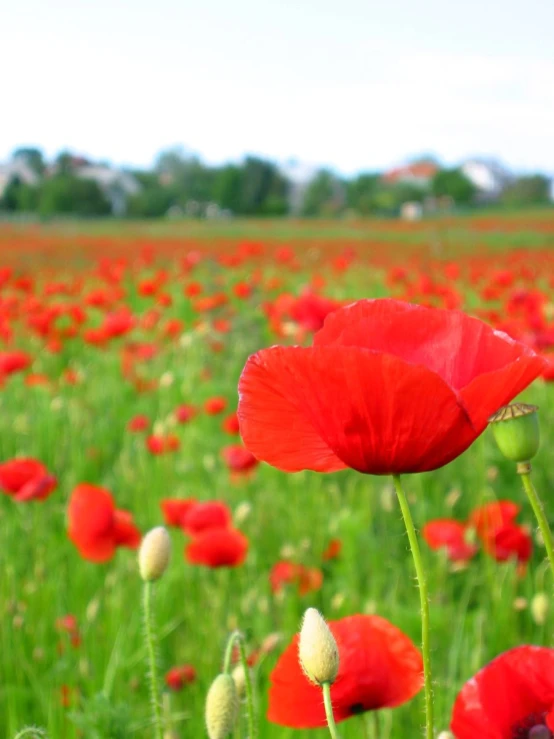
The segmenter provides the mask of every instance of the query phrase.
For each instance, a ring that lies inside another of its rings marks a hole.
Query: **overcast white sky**
[[[214,163],[255,152],[280,161],[290,158],[332,166],[345,173],[389,167],[409,156],[431,151],[451,164],[471,155],[495,155],[516,169],[554,171],[554,0],[418,0],[88,0],[17,0],[2,7],[0,26],[0,161],[18,145],[39,144],[50,157],[64,147],[121,164],[149,165],[160,149],[180,143]]]

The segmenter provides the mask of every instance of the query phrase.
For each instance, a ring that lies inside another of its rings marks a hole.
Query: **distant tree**
[[[367,215],[371,213],[375,210],[375,196],[379,189],[380,177],[379,173],[362,173],[347,183],[347,205],[362,215]]]
[[[438,171],[434,176],[431,183],[431,192],[437,197],[450,197],[457,204],[464,205],[470,203],[473,199],[476,193],[476,187],[463,173],[459,168],[452,169],[443,169]]]
[[[108,215],[111,211],[110,205],[96,182],[79,178],[69,174],[60,173],[44,181],[40,188],[38,200],[38,209],[41,215],[48,216],[63,214],[72,214],[78,216]]]
[[[501,202],[507,206],[514,207],[543,204],[549,202],[550,198],[550,182],[548,178],[542,175],[537,174],[535,175],[519,177],[512,183],[506,187],[501,196]]]
[[[383,215],[397,215],[405,202],[422,202],[427,195],[426,189],[419,185],[412,183],[399,183],[389,184],[380,179],[379,186],[375,192],[374,201],[375,209],[376,213]]]
[[[338,214],[342,209],[344,205],[345,199],[344,187],[341,181],[329,170],[320,170],[311,181],[308,185],[304,195],[302,207],[302,215],[309,216],[333,216]]]
[[[240,193],[242,185],[242,173],[241,168],[237,165],[229,164],[221,168],[216,172],[212,190],[212,198],[221,208],[230,210],[235,213],[239,213],[241,208]]]
[[[21,160],[25,162],[30,169],[32,169],[34,173],[40,176],[44,173],[45,167],[45,162],[43,154],[39,148],[33,147],[19,147],[12,154],[12,160]]]

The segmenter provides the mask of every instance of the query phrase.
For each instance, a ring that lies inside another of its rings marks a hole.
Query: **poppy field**
[[[545,210],[516,216],[445,219],[411,224],[380,221],[365,224],[281,223],[145,226],[0,226],[0,736],[101,739],[202,737],[236,736],[392,739],[423,736],[493,739],[547,739],[554,736],[554,663],[551,550],[554,415],[554,213]],[[331,662],[314,660],[327,676],[315,678],[298,632],[305,611],[317,608],[330,628],[306,615]],[[223,672],[240,704],[230,724],[210,688]],[[428,594],[428,651],[422,642],[422,579]],[[327,687],[337,729],[329,728],[321,687]]]

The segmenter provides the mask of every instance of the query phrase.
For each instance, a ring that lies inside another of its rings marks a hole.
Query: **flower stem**
[[[330,692],[330,687],[331,687],[329,682],[325,682],[322,686],[325,710],[329,731],[332,739],[338,739],[338,735],[334,718]]]
[[[554,574],[554,548],[552,534],[544,510],[542,502],[531,480],[530,471],[521,473],[524,488],[536,518],[546,550],[553,576]]]
[[[255,716],[252,684],[249,666],[247,662],[243,636],[238,630],[231,634],[226,647],[224,662],[224,672],[229,674],[231,667],[231,662],[233,647],[236,641],[238,645],[241,664],[244,673],[248,731],[248,739],[254,739],[257,735],[257,727],[255,721]]]
[[[401,482],[399,475],[393,475],[393,480],[406,529],[414,563],[420,598],[422,633],[422,648],[424,675],[425,709],[426,723],[426,739],[433,739],[434,733],[433,698],[430,653],[430,639],[429,635],[430,625],[428,596],[426,579],[417,536],[410,510]]]
[[[148,654],[149,674],[150,691],[153,714],[153,721],[155,733],[155,739],[163,739],[163,727],[159,689],[158,671],[156,657],[156,640],[153,626],[152,605],[152,596],[153,584],[149,581],[145,581],[143,588],[143,607],[147,650]]]

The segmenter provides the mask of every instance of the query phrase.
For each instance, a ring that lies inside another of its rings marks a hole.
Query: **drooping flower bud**
[[[533,619],[537,625],[544,625],[547,617],[550,606],[548,596],[543,592],[536,593],[531,602],[531,611]]]
[[[529,462],[537,453],[540,443],[540,431],[537,410],[537,406],[519,403],[515,403],[502,408],[489,419],[497,445],[502,453],[507,459],[519,463]]]
[[[171,541],[168,532],[164,527],[160,526],[153,529],[148,532],[143,539],[138,554],[139,570],[141,578],[146,582],[157,580],[162,576],[167,568],[169,562],[171,551]]]
[[[332,684],[336,678],[339,667],[339,654],[335,639],[323,617],[315,608],[308,608],[304,615],[299,640],[299,662],[309,681],[320,686],[326,683]]]
[[[233,730],[237,719],[239,707],[239,701],[234,680],[231,675],[222,673],[217,676],[211,685],[207,695],[205,711],[206,723],[209,739],[225,739]]]

